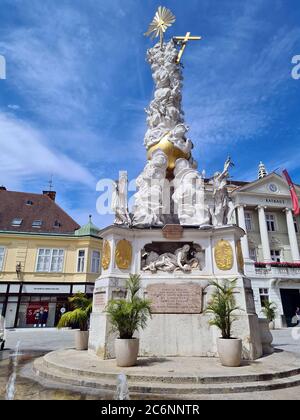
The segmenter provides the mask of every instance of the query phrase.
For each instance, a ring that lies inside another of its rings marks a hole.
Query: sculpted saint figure
[[[133,211],[133,224],[136,225],[142,224],[143,225],[162,225],[161,216],[161,210],[163,206],[163,197],[164,183],[166,176],[166,171],[168,162],[167,155],[159,149],[153,153],[152,158],[146,165],[143,172],[139,176],[136,181],[136,183],[138,190],[134,197],[135,197],[135,203]]]
[[[190,272],[194,268],[198,268],[200,264],[199,260],[196,258],[188,259],[188,255],[190,250],[190,245],[186,244],[181,248],[177,249],[174,254],[170,253],[164,253],[160,255],[158,253],[151,251],[148,256],[146,261],[146,265],[143,269],[143,271],[150,271],[155,274],[158,271],[172,272],[177,271]]]
[[[115,217],[114,224],[123,225],[131,225],[131,219],[129,214],[127,201],[128,193],[127,188],[128,184],[127,173],[126,171],[120,171],[119,180],[113,182],[112,202],[111,207],[114,213],[115,213]]]
[[[204,187],[204,181],[191,162],[185,159],[177,159],[174,171],[175,178],[174,181],[174,193],[172,197],[176,205],[176,209],[178,216],[181,225],[198,225],[198,226],[209,223],[209,213],[208,208],[205,202]]]
[[[229,168],[234,165],[230,157],[226,160],[223,171],[215,173],[213,180],[214,192],[213,190],[214,206],[212,213],[212,221],[214,226],[222,226],[228,224],[228,215],[230,210],[230,206],[229,201],[230,201],[228,192],[227,187],[227,181],[229,177]]]

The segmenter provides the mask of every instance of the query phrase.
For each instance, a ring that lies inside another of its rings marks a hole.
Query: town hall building
[[[256,309],[258,316],[262,316],[261,310],[266,300],[276,303],[277,309],[276,327],[292,326],[296,310],[300,305],[300,257],[299,253],[300,229],[300,216],[295,217],[293,213],[289,187],[285,179],[275,172],[268,174],[261,162],[259,168],[259,179],[253,182],[232,183],[229,187],[231,197],[235,206],[235,221],[247,234],[241,239],[245,266],[245,275],[251,279],[254,294]],[[300,196],[300,188],[297,184],[295,187],[298,197]]]

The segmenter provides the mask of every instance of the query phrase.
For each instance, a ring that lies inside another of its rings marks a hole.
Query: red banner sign
[[[47,321],[49,308],[48,307],[48,302],[32,302],[28,304],[26,314],[26,324],[28,325],[41,324],[45,324]]]

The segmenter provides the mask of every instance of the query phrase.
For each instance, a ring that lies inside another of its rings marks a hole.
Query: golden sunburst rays
[[[160,38],[160,42],[161,46],[163,44],[163,40],[164,34],[168,28],[169,27],[174,23],[176,19],[172,12],[168,9],[165,7],[159,6],[158,10],[157,11],[153,20],[149,26],[148,31],[143,35],[148,36],[152,39],[153,39],[159,36]]]

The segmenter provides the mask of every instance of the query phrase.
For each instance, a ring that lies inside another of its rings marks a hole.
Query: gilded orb
[[[180,158],[188,159],[190,158],[190,154],[189,153],[185,153],[174,145],[173,143],[168,140],[167,136],[164,136],[159,142],[148,149],[147,154],[147,159],[150,160],[154,151],[158,149],[162,150],[166,155],[168,159],[168,165],[167,170],[169,174],[174,170],[175,166],[176,160]]]

